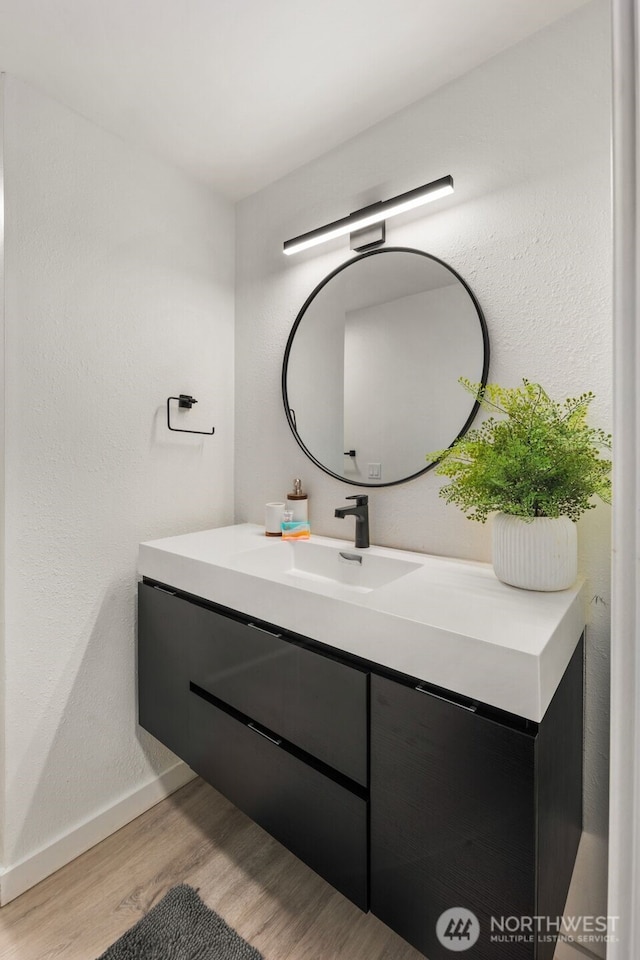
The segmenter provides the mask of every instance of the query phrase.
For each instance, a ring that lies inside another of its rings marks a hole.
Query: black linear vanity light
[[[283,251],[287,256],[342,235],[348,234],[380,222],[384,222],[387,218],[447,195],[453,192],[453,177],[448,175],[385,201],[380,201],[352,213],[348,216],[284,242]]]

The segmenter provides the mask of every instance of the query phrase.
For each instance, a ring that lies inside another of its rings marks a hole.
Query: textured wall
[[[137,544],[142,540],[224,524],[232,520],[233,338],[233,209],[202,187],[9,76],[5,100],[6,247],[6,863],[9,867],[129,794],[175,763],[175,758],[136,726],[135,667],[135,601]],[[181,418],[193,428],[217,427],[212,439],[169,434],[165,425],[165,398],[180,392],[191,392],[200,402]]]
[[[353,489],[322,473],[304,457],[288,429],[280,396],[281,359],[289,330],[304,299],[322,277],[351,255],[342,239],[289,258],[281,254],[282,241],[373,202],[449,173],[455,177],[456,193],[438,205],[398,217],[387,223],[387,243],[418,247],[449,262],[472,287],[486,314],[492,346],[491,379],[510,386],[523,376],[541,381],[552,394],[562,397],[589,388],[596,392],[592,421],[608,428],[611,414],[611,258],[609,137],[610,115],[609,10],[605,0],[596,1],[247,200],[237,207],[236,360],[236,519],[262,522],[264,502],[284,496],[293,476],[303,476],[309,491],[312,530],[332,537],[352,534],[347,522],[333,518],[334,509]],[[431,474],[397,487],[370,491],[372,542],[440,554],[489,560],[490,529],[472,523],[437,497],[439,480]],[[588,645],[585,857],[578,879],[585,881],[581,904],[590,900],[604,910],[606,864],[599,840],[607,829],[607,769],[608,611],[604,603],[591,602]],[[601,505],[579,522],[581,572],[589,579],[589,596],[609,599],[609,509]]]
[[[0,209],[2,216],[0,223],[0,329],[4,330],[4,309],[5,303],[4,280],[4,101],[5,77],[0,72]],[[4,727],[0,733],[0,864],[4,864],[4,821],[5,799],[5,745]],[[4,430],[5,418],[1,415],[0,420],[0,543],[4,543],[4,453],[5,445]],[[0,549],[0,663],[4,664],[4,551]],[[4,337],[0,337],[0,395],[4,399]],[[5,681],[0,679],[0,718],[4,718],[5,706]]]

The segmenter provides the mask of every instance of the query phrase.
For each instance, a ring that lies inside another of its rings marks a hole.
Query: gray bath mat
[[[204,904],[194,889],[186,885],[179,885],[171,889],[155,907],[100,956],[99,960],[263,960],[262,955],[247,943],[213,911]]]

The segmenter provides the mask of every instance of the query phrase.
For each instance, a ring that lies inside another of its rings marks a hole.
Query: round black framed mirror
[[[479,407],[458,382],[460,376],[468,377],[473,382],[487,383],[490,350],[487,325],[479,303],[466,282],[453,268],[430,254],[413,248],[389,247],[363,252],[335,269],[315,287],[296,317],[285,350],[282,374],[282,391],[286,415],[294,436],[306,455],[327,474],[350,484],[373,487],[400,484],[421,475],[436,464],[424,462],[427,452],[446,448],[467,431]]]

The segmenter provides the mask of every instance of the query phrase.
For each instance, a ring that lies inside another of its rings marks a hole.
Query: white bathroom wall
[[[126,821],[190,776],[187,768],[136,725],[135,662],[135,603],[138,541],[229,523],[233,516],[233,211],[231,205],[177,171],[97,127],[10,75],[5,90],[6,282],[6,569],[5,588],[6,784],[4,901]],[[192,411],[174,412],[176,423],[194,429],[217,429],[212,438],[169,433],[165,420],[166,397],[185,392],[199,399]]]
[[[4,331],[4,308],[5,302],[4,279],[4,138],[3,134],[4,124],[4,74],[0,73],[0,331]],[[4,421],[4,336],[0,335],[0,400],[2,407],[0,418],[0,543],[4,543]],[[0,730],[0,864],[4,863],[4,813],[5,777],[4,724]],[[0,665],[4,665],[4,553],[0,549]],[[0,666],[0,718],[4,717],[5,701],[5,687],[2,670]]]
[[[303,456],[286,424],[280,393],[281,360],[289,330],[303,301],[321,278],[351,256],[344,239],[289,257],[282,256],[282,241],[363,207],[449,173],[455,178],[455,195],[387,222],[387,243],[420,248],[445,260],[470,284],[486,315],[492,350],[490,380],[515,386],[523,376],[541,383],[559,398],[591,388],[598,396],[591,410],[593,423],[608,429],[611,420],[610,37],[608,2],[594,2],[237,205],[236,355],[236,519],[262,522],[264,502],[284,496],[293,476],[302,476],[309,491],[311,528],[322,535],[351,537],[351,521],[334,519],[334,509],[354,489],[324,474]],[[605,912],[607,799],[610,510],[601,504],[579,522],[581,571],[589,581],[585,782],[585,833],[570,906],[576,912]],[[439,554],[490,560],[490,532],[438,498],[439,479],[430,473],[405,485],[369,490],[372,542]]]

